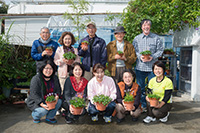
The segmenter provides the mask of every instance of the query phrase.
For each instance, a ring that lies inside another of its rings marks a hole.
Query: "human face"
[[[97,30],[94,26],[95,25],[90,24],[87,28],[86,32],[87,30],[87,32],[90,37],[91,38],[95,37],[95,34]]]
[[[126,71],[123,75],[123,80],[126,85],[130,86],[133,82],[133,77],[131,73],[127,72]]]
[[[45,41],[49,39],[50,37],[50,33],[48,29],[42,29],[40,34],[41,38]]]
[[[154,70],[154,74],[157,76],[155,77],[162,78],[164,73],[162,67],[160,67],[156,65],[155,64]]]
[[[51,65],[47,64],[44,68],[43,70],[43,74],[47,77],[50,77],[53,73],[53,67],[52,69]]]
[[[97,72],[92,73],[95,75],[96,79],[98,82],[102,82],[103,81],[104,73],[103,69],[99,68],[95,71]]]
[[[63,39],[63,42],[65,46],[69,47],[71,45],[72,39],[70,35],[65,35]]]
[[[142,30],[144,34],[145,35],[149,35],[151,27],[151,25],[149,21],[145,21],[142,26]]]
[[[75,78],[80,78],[82,75],[83,71],[79,65],[76,65],[73,70],[73,74]]]
[[[114,34],[117,41],[122,42],[125,35],[125,33],[124,32],[120,32],[115,34]]]

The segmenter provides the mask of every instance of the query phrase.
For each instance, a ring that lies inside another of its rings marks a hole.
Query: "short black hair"
[[[126,69],[124,70],[122,75],[126,72],[130,73],[131,74],[133,78],[133,82],[135,82],[136,76],[135,72],[131,69]]]
[[[76,61],[73,65],[72,63],[72,68],[69,72],[69,76],[74,76],[73,71],[75,67],[76,66],[80,66],[81,70],[82,68],[82,73],[81,77],[83,77],[85,72],[84,66],[81,64],[77,62]]]
[[[163,70],[163,75],[164,75],[166,68],[164,63],[160,61],[157,61],[153,64],[152,69],[153,73],[154,71],[155,65],[162,68]]]
[[[152,21],[149,19],[143,19],[140,24],[141,28],[142,26],[145,22],[150,22],[150,25],[152,25]]]
[[[97,69],[102,69],[105,73],[105,68],[102,64],[98,63],[94,65],[93,68],[93,73],[97,72]]]
[[[41,65],[39,69],[39,71],[42,75],[43,71],[43,70],[48,63],[53,69],[53,73],[51,74],[54,75],[57,70],[57,67],[51,58],[49,58],[47,59],[43,61],[42,61]]]

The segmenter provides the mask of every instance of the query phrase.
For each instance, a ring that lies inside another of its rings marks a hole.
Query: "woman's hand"
[[[127,109],[127,108],[123,101],[122,102],[122,103],[126,111],[130,111],[135,110],[135,106],[131,106],[133,107],[131,109]]]
[[[60,96],[55,96],[56,101],[56,105],[57,104],[59,97]]]
[[[40,106],[47,110],[49,110],[48,106],[46,104],[42,103],[41,102]]]
[[[149,101],[149,99],[147,95],[146,97],[146,101],[150,102]]]
[[[77,115],[78,114],[74,114],[74,108],[73,110],[72,106],[71,104],[69,109],[71,114],[73,115]],[[83,107],[82,109],[80,114],[84,113],[83,112]]]

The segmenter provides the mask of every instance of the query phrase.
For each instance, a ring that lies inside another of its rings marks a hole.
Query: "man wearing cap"
[[[115,29],[114,34],[115,38],[117,39],[111,42],[107,45],[107,51],[108,59],[107,57],[108,65],[108,70],[110,71],[111,75],[115,81],[117,83],[121,81],[122,79],[122,75],[123,71],[127,68],[128,69],[132,69],[132,65],[136,60],[137,57],[136,56],[135,50],[132,44],[124,39],[124,38],[126,31],[125,31],[123,26],[119,26]],[[119,51],[123,52],[123,54],[121,54],[120,56]]]
[[[83,64],[86,71],[85,72],[85,77],[88,81],[89,80],[92,78],[92,68],[95,64],[99,63],[105,66],[105,65],[107,61],[107,56],[106,45],[105,41],[101,38],[99,37],[95,34],[97,30],[96,25],[94,22],[90,22],[87,24],[87,28],[86,30],[88,34],[85,38],[81,39],[78,49],[78,55],[83,57],[82,64]],[[88,45],[84,45],[83,47],[82,42],[86,41],[90,44]]]
[[[143,32],[135,37],[133,43],[133,45],[135,49],[137,57],[136,65],[135,69],[136,75],[136,80],[138,84],[141,88],[141,101],[143,112],[146,112],[146,101],[145,96],[146,98],[145,91],[145,78],[148,77],[148,81],[150,81],[151,78],[155,76],[154,75],[152,71],[152,67],[153,65],[162,54],[164,49],[163,44],[161,40],[158,35],[155,34],[150,32],[152,22],[148,19],[145,19],[141,21],[141,28]],[[145,51],[148,50],[152,53],[149,59],[144,59],[144,56],[140,54],[143,51]]]

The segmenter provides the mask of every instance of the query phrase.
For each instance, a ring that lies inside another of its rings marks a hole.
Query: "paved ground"
[[[58,123],[53,125],[46,123],[42,118],[42,122],[38,124],[33,124],[31,116],[31,112],[27,109],[25,105],[10,105],[12,104],[4,105],[0,105],[0,132],[7,133],[61,133],[59,132],[68,133],[154,133],[152,132],[159,133],[200,133],[200,101],[199,103],[188,101],[188,99],[180,97],[173,97],[174,102],[173,105],[174,106],[170,114],[168,122],[164,124],[157,121],[149,124],[143,124],[142,119],[146,116],[145,113],[141,115],[138,122],[132,122],[130,117],[126,115],[126,118],[124,122],[120,124],[116,124],[115,117],[112,123],[106,124],[100,115],[98,122],[92,122],[88,115],[81,117],[77,123],[71,124],[66,124],[62,116],[57,116]]]

